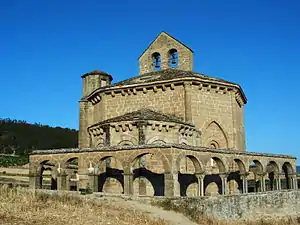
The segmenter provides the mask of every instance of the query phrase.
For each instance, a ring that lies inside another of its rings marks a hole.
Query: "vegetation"
[[[30,124],[25,121],[6,119],[0,119],[0,155],[1,153],[0,162],[0,166],[17,165],[24,163],[22,162],[26,163],[26,157],[12,157],[13,156],[27,156],[32,151],[38,149],[47,149],[64,148],[68,148],[77,147],[78,139],[78,131],[73,129],[64,128],[58,127],[50,127],[46,125],[36,124]],[[12,156],[10,157],[6,157],[7,155]]]
[[[4,155],[0,155],[0,166],[2,167],[17,166],[27,164],[29,162],[29,158],[26,156],[14,156]]]
[[[54,224],[59,225],[80,225],[101,224],[105,225],[109,224],[124,225],[167,225],[167,223],[162,220],[154,220],[145,215],[139,213],[134,210],[127,208],[123,208],[107,200],[90,200],[73,196],[72,197],[65,195],[51,195],[39,193],[20,188],[14,188],[10,189],[3,185],[0,189],[0,200],[1,204],[0,211],[0,220],[2,225],[29,225],[33,224],[46,225]]]
[[[169,199],[165,199],[167,200],[159,201],[154,201],[150,204],[161,207],[165,210],[172,210],[181,213],[193,221],[200,225],[300,225],[300,217],[295,218],[289,217],[282,219],[275,218],[273,219],[254,221],[221,221],[201,215],[195,210],[191,208],[186,204],[185,206],[173,204],[171,200]]]

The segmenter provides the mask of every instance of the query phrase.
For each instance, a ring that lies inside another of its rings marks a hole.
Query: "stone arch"
[[[282,172],[285,172],[286,170],[287,174],[291,175],[295,173],[295,171],[293,167],[290,162],[284,162],[282,166]]]
[[[294,168],[293,167],[290,162],[284,162],[281,168],[282,169],[281,173],[284,175],[284,179],[282,180],[283,182],[282,181],[283,186],[282,184],[282,189],[291,189],[293,186],[292,182],[293,182],[290,178],[290,176],[294,174],[295,172]]]
[[[160,154],[155,153],[151,152],[140,152],[140,154],[136,154],[134,158],[129,162],[131,162],[130,169],[133,175],[133,192],[136,194],[143,195],[152,194],[156,196],[164,196],[164,174],[167,168]]]
[[[204,146],[210,148],[211,143],[217,143],[218,148],[225,149],[229,148],[228,147],[228,137],[224,130],[218,122],[214,120],[215,121],[212,121],[206,125],[206,124],[202,127],[204,128],[202,134],[202,142]]]
[[[206,166],[209,164],[207,163],[211,163],[211,158],[216,164],[216,165],[218,168],[219,173],[227,173],[229,171],[228,166],[225,159],[222,159],[218,157],[214,156],[212,157],[206,162]]]
[[[149,144],[165,144],[166,143],[162,137],[158,136],[154,136],[150,138],[149,138],[146,143]]]
[[[269,161],[265,169],[267,171],[264,171],[268,173],[271,172],[275,172],[273,173],[278,174],[280,172],[279,165],[274,161]]]
[[[98,191],[100,192],[113,193],[117,193],[119,194],[124,193],[124,179],[123,175],[124,171],[122,162],[118,160],[115,156],[109,155],[105,156],[103,156],[99,159],[97,164],[94,167],[95,174],[97,177],[97,183]]]
[[[153,151],[150,150],[143,150],[145,151],[140,151],[136,152],[135,150],[132,154],[130,154],[126,161],[129,163],[124,167],[124,168],[128,170],[130,171],[128,172],[132,172],[132,166],[136,159],[143,156],[148,154],[155,155],[159,156],[163,164],[164,172],[168,172],[171,171],[171,167],[169,161],[166,156],[162,153],[158,151],[151,152]]]
[[[265,171],[264,168],[264,167],[261,161],[256,159],[252,159],[254,160],[250,160],[249,163],[249,172],[258,173],[263,173]]]
[[[56,190],[57,188],[57,170],[56,172],[57,167],[57,163],[55,161],[51,161],[50,159],[48,160],[44,160],[40,162],[39,161],[39,165],[37,169],[38,170],[37,173],[38,173],[40,178],[39,181],[39,187],[41,187],[43,189],[47,189]]]
[[[247,169],[245,164],[242,159],[237,158],[233,158],[229,166],[230,167],[229,172],[230,172],[227,179],[227,188],[226,192],[229,194],[234,194],[243,192],[243,183],[241,175],[247,175]]]
[[[197,195],[198,191],[198,178],[197,180],[196,174],[204,173],[203,166],[196,156],[182,152],[177,158],[175,162],[176,168],[178,172],[178,179],[180,190],[180,196],[193,196]]]
[[[132,141],[128,140],[123,140],[119,142],[118,145],[121,146],[127,146],[134,145],[134,143]]]
[[[138,142],[137,138],[132,135],[131,135],[127,133],[123,133],[121,134],[120,135],[120,140],[117,145],[137,145],[138,143]]]
[[[274,161],[269,161],[265,169],[268,176],[267,175],[266,182],[266,190],[271,191],[275,189],[275,175],[278,175],[280,171],[278,164]]]
[[[152,55],[153,69],[155,71],[160,70],[161,68],[161,61],[162,61],[160,53],[156,52],[155,51]]]
[[[179,64],[179,54],[177,50],[178,49],[173,48],[169,50],[168,53],[168,64],[170,68],[173,68],[178,66]]]
[[[237,164],[239,171],[240,174],[246,174],[247,170],[245,163],[240,159],[238,158],[234,158],[233,161],[234,162]]]
[[[180,164],[181,160],[185,158],[185,157],[189,158],[192,162],[194,166],[195,170],[195,173],[202,173],[204,172],[204,168],[201,162],[196,156],[189,154],[187,154],[183,152],[184,153],[182,153],[177,157],[176,161],[176,165],[177,171],[180,171]]]
[[[248,192],[257,192],[262,189],[261,179],[260,179],[259,175],[264,173],[265,170],[263,164],[260,160],[253,158],[255,159],[251,159],[247,162],[249,163],[248,170],[249,174],[248,179]]]
[[[62,165],[63,171],[67,176],[66,178],[68,182],[66,183],[68,184],[66,188],[68,189],[66,190],[76,191],[78,186],[79,178],[78,169],[78,165],[79,157],[70,157],[67,159],[62,161]]]

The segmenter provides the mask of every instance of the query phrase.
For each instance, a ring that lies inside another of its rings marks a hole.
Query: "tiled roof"
[[[150,120],[163,121],[168,122],[172,122],[184,124],[191,126],[193,126],[192,124],[184,122],[183,118],[178,117],[171,115],[164,114],[145,108],[137,111],[135,111],[119,116],[103,121],[100,122],[91,126],[92,127],[98,125],[116,122],[127,121],[133,121]]]
[[[143,74],[138,76],[133,77],[123,81],[121,81],[112,85],[113,86],[118,86],[141,83],[158,81],[165,80],[169,80],[179,78],[184,78],[189,77],[200,78],[209,81],[217,81],[225,83],[237,85],[237,84],[221,79],[212,77],[199,73],[198,73],[191,71],[185,71],[173,68],[162,70],[161,70]]]
[[[89,75],[104,75],[109,76],[112,81],[112,76],[109,74],[105,72],[98,70],[93,70],[93,71],[86,73],[85,74],[81,76],[83,78]]]

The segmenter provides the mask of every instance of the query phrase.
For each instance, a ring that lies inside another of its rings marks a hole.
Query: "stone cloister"
[[[256,185],[254,191],[258,192],[273,191],[284,189],[297,189],[297,181],[294,168],[295,158],[289,156],[239,152],[234,152],[226,150],[201,148],[182,145],[166,145],[148,146],[120,146],[108,149],[68,149],[39,151],[31,155],[30,180],[31,188],[42,188],[43,171],[45,167],[51,168],[52,181],[58,185],[52,189],[65,190],[70,190],[70,180],[74,174],[74,170],[78,171],[80,180],[76,182],[77,190],[89,186],[93,191],[118,194],[135,195],[180,196],[201,196],[215,194],[228,194],[245,193],[249,192],[248,181],[254,181]],[[211,193],[207,190],[213,183],[217,188],[216,193]],[[70,166],[70,162],[76,158],[77,165]],[[269,186],[265,187],[268,180]]]
[[[232,82],[198,73],[193,71],[193,51],[184,44],[165,32],[161,32],[139,57],[139,75],[113,84],[111,74],[97,70],[82,75],[82,96],[79,102],[79,141],[77,149],[34,150],[30,156],[30,188],[48,188],[62,190],[77,190],[89,187],[93,191],[128,195],[165,196],[202,196],[254,192],[277,191],[283,189],[297,189],[296,158],[292,156],[247,152],[244,121],[244,109],[247,102],[246,96],[240,85]]]

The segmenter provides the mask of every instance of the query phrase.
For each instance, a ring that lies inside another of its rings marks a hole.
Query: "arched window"
[[[178,65],[178,53],[176,49],[171,49],[169,52],[169,66],[172,67],[177,67]]]
[[[161,69],[161,57],[159,53],[157,52],[156,52],[152,54],[152,57],[154,69],[156,71]]]

